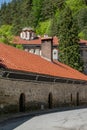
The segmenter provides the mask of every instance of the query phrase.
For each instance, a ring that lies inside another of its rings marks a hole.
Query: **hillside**
[[[79,28],[79,34],[80,38],[82,38],[87,39],[87,29],[86,31],[87,25],[87,0],[48,0],[50,1],[44,0],[11,0],[13,1],[7,4],[5,3],[1,6],[0,13],[0,26],[5,25],[12,25],[13,27],[13,33],[14,35],[18,35],[20,31],[20,29],[26,26],[30,26],[34,28],[38,34],[42,35],[46,33],[46,34],[53,35],[58,35],[58,31],[57,30],[59,19],[60,13],[63,7],[63,4],[67,4],[71,9],[73,14],[74,19],[77,21]]]

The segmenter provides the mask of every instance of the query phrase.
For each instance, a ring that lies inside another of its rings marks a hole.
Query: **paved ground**
[[[33,116],[29,117],[24,117],[16,119],[10,120],[5,123],[2,123],[0,126],[0,130],[87,130],[87,108],[85,108],[83,109],[74,110],[64,111],[58,112],[37,116],[31,117]]]
[[[21,125],[25,122],[31,118],[32,117],[23,117],[21,118],[16,118],[18,119],[14,118],[16,119],[7,120],[4,122],[0,124],[0,130],[13,130],[17,127]],[[21,130],[22,130],[22,129],[21,128]]]
[[[82,109],[78,110],[75,110],[62,112],[58,112],[50,114],[48,114],[40,116],[35,117],[27,121],[23,124],[15,129],[13,130],[87,130],[87,109]]]

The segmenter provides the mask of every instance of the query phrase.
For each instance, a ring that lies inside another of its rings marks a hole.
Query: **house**
[[[40,36],[36,36],[36,35],[33,29],[29,27],[30,28],[26,28],[22,29],[21,33],[20,31],[20,36],[16,36],[14,39],[14,44],[17,45],[21,45],[19,44],[23,45],[24,50],[29,52],[32,53],[36,54],[37,55],[41,55],[41,45],[42,43],[41,38]],[[84,73],[87,74],[87,48],[86,50],[87,46],[87,40],[83,40],[81,38],[79,42],[80,48],[81,57],[84,63]],[[54,60],[58,60],[59,56],[58,58],[58,50],[59,40],[55,35],[53,38],[53,45],[52,49],[53,57]],[[45,35],[44,34],[44,38],[46,38],[49,36]]]
[[[20,36],[16,36],[14,39],[14,41],[13,41],[15,45],[23,45],[23,49],[28,52],[38,55],[41,55],[41,47],[42,41],[40,36],[36,36],[36,35],[33,29],[29,27],[30,28],[23,28],[21,32],[20,31]],[[52,46],[53,59],[58,60],[58,39],[55,35],[55,37],[53,37],[53,48]],[[48,36],[49,35],[44,35],[44,38],[47,38]]]
[[[84,73],[87,74],[87,40],[83,40],[81,38],[79,43],[80,45],[80,49],[81,57],[84,63]]]
[[[7,45],[0,43],[0,110],[1,112],[3,108],[3,113],[14,112],[21,112],[39,109],[45,109],[57,107],[74,106],[82,105],[87,106],[87,76],[68,66],[57,61],[58,60],[53,60],[52,54],[53,38],[49,37],[46,38],[42,38],[41,40],[42,42],[41,47],[42,51],[41,56],[37,55],[17,49],[8,45]]]

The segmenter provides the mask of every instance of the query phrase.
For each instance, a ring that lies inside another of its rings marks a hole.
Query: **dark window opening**
[[[25,112],[25,94],[23,92],[20,96],[19,101],[19,111],[21,112]]]

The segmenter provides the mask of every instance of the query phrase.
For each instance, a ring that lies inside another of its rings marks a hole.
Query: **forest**
[[[12,31],[14,35],[19,35],[20,30],[24,27],[33,27],[36,31],[37,34],[41,35],[45,34],[52,35],[56,35],[58,36],[59,31],[60,19],[60,15],[64,8],[64,6],[69,6],[69,7],[72,11],[73,17],[76,22],[78,25],[78,33],[79,37],[83,39],[87,39],[87,0],[47,0],[12,0],[11,2],[7,4],[7,3],[2,4],[0,10],[0,27],[3,25],[8,25],[12,26],[13,30],[14,31]]]
[[[79,39],[83,39],[87,40],[87,0],[41,0],[12,0],[11,2],[7,4],[5,3],[1,5],[0,12],[0,38],[3,42],[7,44],[11,44],[12,40],[11,36],[14,36],[19,35],[20,32],[22,28],[27,27],[31,27],[35,30],[37,35],[41,35],[42,37],[45,33],[46,34],[50,36],[58,36],[59,40],[59,47],[58,45],[59,53],[59,61],[72,67],[80,71],[83,71],[83,62],[81,59],[80,51],[79,46]]]

